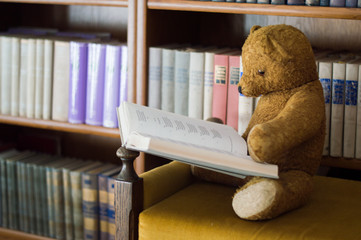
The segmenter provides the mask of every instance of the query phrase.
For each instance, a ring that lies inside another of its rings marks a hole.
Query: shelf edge
[[[21,3],[42,4],[49,4],[70,5],[81,5],[100,6],[107,6],[124,7],[128,7],[128,1],[126,0],[0,0],[0,2],[9,3]]]

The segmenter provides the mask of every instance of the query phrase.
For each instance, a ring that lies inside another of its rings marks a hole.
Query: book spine
[[[47,183],[46,170],[45,166],[38,166],[38,169],[40,177],[40,184],[41,190],[40,188],[41,194],[41,217],[41,222],[43,229],[44,236],[48,236],[49,238],[49,233],[48,214],[48,210],[47,191]]]
[[[27,196],[29,197],[27,201],[28,206],[29,226],[29,232],[33,234],[36,234],[36,230],[37,226],[36,227],[35,206],[35,200],[34,181],[34,177],[31,164],[27,164],[26,169],[26,173],[28,177],[27,188]]]
[[[26,115],[26,108],[27,94],[26,96],[27,90],[26,86],[27,82],[27,61],[28,55],[27,57],[28,43],[28,39],[21,39],[20,67],[20,72],[19,93],[19,116],[21,117],[25,117]]]
[[[358,0],[357,5],[358,8],[361,8],[361,0]]]
[[[116,107],[119,106],[119,98],[120,90],[119,92],[120,82],[120,64],[121,50],[120,46],[106,45],[105,69],[104,97],[103,114],[103,121],[102,125],[105,127],[114,128],[118,126],[117,121]]]
[[[1,169],[1,158],[0,161],[0,227],[2,227],[2,214],[3,212],[2,207],[3,209],[2,202],[3,201],[2,198],[3,200],[2,193],[2,184]]]
[[[87,82],[86,105],[86,116],[85,120],[86,124],[93,125],[101,126],[103,118],[104,81],[105,65],[105,44],[91,43],[88,46],[88,65]]]
[[[188,111],[188,116],[194,118],[203,119],[203,108],[204,76],[204,52],[190,52],[189,84],[189,88]]]
[[[207,52],[205,53],[204,74],[204,85],[203,106],[203,119],[205,120],[211,117],[212,117],[212,102],[213,96],[214,66],[214,53]]]
[[[188,114],[188,107],[189,85],[189,72],[190,54],[189,52],[179,51],[177,50],[175,53],[175,71],[174,98],[174,111],[175,113],[187,116]]]
[[[161,76],[162,62],[162,49],[160,48],[154,47],[150,47],[149,50],[149,68],[148,81],[149,85],[148,92],[148,106],[151,107],[159,109],[161,108],[161,80],[162,74]]]
[[[271,0],[271,4],[278,5],[285,5],[286,4],[286,0]]]
[[[25,231],[24,222],[24,217],[25,219],[24,213],[24,209],[23,207],[26,200],[24,197],[25,194],[24,193],[25,190],[23,186],[25,176],[23,175],[22,174],[22,170],[24,163],[22,162],[17,162],[16,164],[16,168],[17,184],[16,188],[18,199],[18,203],[19,219],[18,217],[19,225],[19,230],[21,231]]]
[[[161,77],[162,75],[162,80],[161,85],[162,83],[161,92],[162,93],[161,100],[162,98],[161,105],[161,109],[170,112],[174,112],[174,86],[175,58],[175,50],[167,49],[163,49],[162,52],[162,70]]]
[[[330,132],[331,110],[331,99],[332,101],[331,95],[332,91],[331,87],[332,71],[332,62],[320,62],[319,65],[319,78],[323,88],[323,92],[325,100],[326,125],[325,140],[323,150],[323,154],[324,156],[328,156],[330,152]]]
[[[43,227],[42,222],[42,216],[41,212],[43,207],[41,203],[41,175],[38,170],[38,166],[32,163],[33,177],[34,183],[33,181],[34,187],[34,202],[36,226],[36,234],[40,235],[44,235]]]
[[[343,146],[343,157],[348,158],[355,158],[355,144],[356,136],[355,134],[356,130],[357,108],[357,103],[358,81],[358,64],[346,64],[346,70],[345,93],[344,125]]]
[[[320,0],[305,0],[305,5],[310,6],[319,6],[320,4]]]
[[[20,70],[20,38],[14,37],[12,38],[11,59],[12,60],[11,67],[11,115],[14,116],[18,116],[19,114],[19,90]]]
[[[221,119],[225,124],[226,122],[227,97],[227,89],[228,71],[228,67],[229,57],[226,55],[216,54],[214,58],[214,81],[213,88],[212,111],[212,116]]]
[[[29,194],[30,189],[28,187],[29,184],[32,179],[30,179],[30,177],[28,173],[28,164],[22,164],[21,167],[21,173],[23,181],[22,185],[23,187],[23,196],[25,201],[22,201],[22,208],[20,209],[21,211],[22,209],[24,218],[23,231],[26,232],[30,233],[30,223],[29,206],[30,192]]]
[[[70,64],[70,42],[56,41],[54,43],[54,59],[53,78],[52,101],[52,120],[62,121],[64,122],[68,121],[69,93]]]
[[[2,198],[2,209],[1,207],[2,213],[2,227],[7,228],[8,228],[9,224],[8,223],[8,207],[7,188],[7,177],[6,164],[6,160],[2,159],[0,159],[1,173],[0,178],[1,176],[1,193],[3,197]]]
[[[58,169],[53,169],[52,174],[52,181],[54,209],[54,213],[55,233],[56,239],[61,239],[59,240],[65,239],[65,230],[64,209],[64,201],[63,186],[62,171]]]
[[[49,120],[53,117],[51,117],[52,107],[52,97],[53,75],[53,60],[54,42],[51,40],[48,39],[44,40],[44,75],[43,96],[43,111],[42,115],[44,120]]]
[[[121,64],[120,73],[120,90],[119,103],[124,102],[122,101],[127,101],[128,97],[128,69],[128,50],[126,45],[123,45],[121,48],[121,61],[120,66]]]
[[[108,239],[111,240],[115,240],[116,229],[115,220],[115,208],[114,204],[115,200],[114,193],[115,179],[113,178],[108,178],[107,184],[108,200],[108,214],[107,212],[108,220]]]
[[[270,4],[270,0],[257,0],[257,3],[260,4]]]
[[[6,36],[2,36],[0,37],[1,43],[1,62],[0,60],[1,68],[1,102],[1,106],[0,110],[1,114],[8,115],[11,113],[11,66],[12,58],[11,60],[12,54],[11,55],[12,49],[12,44],[11,37]]]
[[[49,237],[54,238],[55,238],[56,234],[55,229],[55,220],[54,211],[54,204],[53,195],[54,197],[53,189],[53,185],[52,172],[51,174],[52,170],[50,167],[47,167],[46,170],[46,176],[47,190],[47,194],[48,218],[49,233]]]
[[[81,173],[77,172],[71,172],[70,174],[71,188],[71,198],[73,206],[73,223],[74,235],[74,239],[79,240],[84,239],[84,227],[83,220],[82,199],[82,190],[81,183],[82,185]]]
[[[344,98],[345,78],[345,74],[346,70],[345,63],[335,62],[333,65],[332,93],[331,117],[330,144],[330,155],[334,157],[341,157],[342,155],[343,140],[344,110]]]
[[[305,0],[287,0],[287,5],[305,5]]]
[[[346,1],[347,0],[330,0],[330,2],[329,6],[332,7],[345,7]]]
[[[330,4],[330,0],[320,0],[320,6],[329,6]]]
[[[35,100],[34,115],[36,119],[41,119],[43,118],[42,113],[43,115],[43,97],[44,77],[44,40],[42,39],[36,39],[36,52],[35,73]]]
[[[108,240],[108,200],[107,181],[108,177],[106,176],[99,175],[98,179],[99,199],[99,223],[100,229],[99,227],[100,235],[99,233],[100,240]]]
[[[81,124],[85,123],[85,115],[86,93],[87,69],[88,47],[88,43],[82,42],[70,42],[70,68],[69,91],[69,107],[68,120],[70,123]]]
[[[361,159],[361,86],[361,64],[359,64],[358,77],[358,84],[357,109],[357,119],[356,138],[356,143],[355,156],[357,159]]]
[[[99,224],[98,207],[99,209],[98,188],[98,180],[96,175],[84,174],[82,176],[82,204],[83,208],[84,230],[84,240],[93,240],[98,238],[99,228],[98,229]]]
[[[70,174],[69,170],[65,169],[62,170],[63,178],[63,184],[64,204],[64,212],[65,232],[65,239],[70,240],[74,239],[73,220],[73,210],[71,198],[71,187]]]
[[[238,85],[240,77],[240,63],[241,57],[239,56],[230,56],[229,59],[229,72],[228,76],[227,105],[227,111],[226,124],[232,127],[237,131],[238,131],[238,122],[239,100]]]
[[[346,7],[355,8],[357,7],[357,0],[346,0],[345,3],[345,5]]]
[[[7,184],[8,204],[8,210],[9,228],[11,229],[18,230],[18,200],[16,192],[16,183],[17,179],[16,178],[16,171],[14,162],[8,162],[6,163],[7,177]]]
[[[34,39],[28,39],[27,54],[27,64],[26,95],[26,117],[30,118],[34,118],[35,114],[35,88],[36,66],[36,40]]]
[[[246,3],[257,3],[257,0],[246,0]]]

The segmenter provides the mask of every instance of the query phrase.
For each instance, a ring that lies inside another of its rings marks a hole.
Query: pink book
[[[238,108],[239,98],[238,85],[237,87],[240,77],[240,55],[235,55],[233,56],[229,56],[229,66],[228,83],[227,110],[227,114],[226,121],[227,125],[232,126],[237,132],[238,130]]]
[[[215,54],[214,59],[214,82],[213,89],[212,112],[212,116],[221,119],[226,124],[227,108],[227,94],[228,86],[227,81],[228,83],[229,65],[229,55],[235,54],[237,53],[231,52],[229,53]]]

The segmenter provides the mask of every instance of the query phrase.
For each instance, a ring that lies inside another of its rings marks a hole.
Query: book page
[[[126,144],[127,136],[133,132],[154,138],[158,138],[172,142],[181,143],[185,145],[212,150],[237,156],[247,157],[247,145],[243,138],[231,127],[224,125],[197,119],[195,119],[160,110],[125,102],[124,101],[119,110],[120,114],[118,115],[126,114],[128,119],[128,126],[122,126],[122,130],[123,144]]]

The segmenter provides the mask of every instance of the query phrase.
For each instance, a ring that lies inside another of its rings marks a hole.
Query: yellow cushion
[[[234,192],[234,188],[205,182],[196,182],[164,200],[143,211],[140,215],[139,224],[139,239],[144,240],[173,240],[182,239],[191,240],[250,239],[254,240],[303,239],[360,239],[361,235],[361,182],[322,177],[315,177],[315,191],[310,201],[306,206],[283,215],[273,220],[256,222],[241,220],[234,213],[231,207],[232,196]]]

